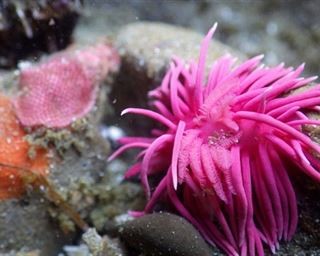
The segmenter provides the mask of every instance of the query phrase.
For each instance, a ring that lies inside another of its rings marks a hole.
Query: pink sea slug
[[[21,92],[14,102],[14,104],[19,121],[25,126],[38,126],[42,125],[48,127],[64,127],[70,125],[73,121],[86,115],[92,108],[95,102],[97,92],[99,83],[106,78],[109,71],[114,71],[118,68],[119,60],[118,55],[112,47],[104,43],[99,44],[82,49],[68,50],[54,55],[44,62],[34,66],[21,70],[19,80]]]
[[[282,66],[266,67],[260,64],[261,56],[250,59],[239,65],[235,64],[235,59],[230,56],[219,58],[213,65],[205,83],[205,60],[209,43],[215,29],[215,25],[203,41],[198,64],[192,62],[186,65],[179,59],[175,59],[159,87],[150,92],[155,110],[128,108],[122,114],[131,113],[147,116],[161,124],[161,128],[153,130],[151,137],[127,137],[120,140],[124,145],[109,158],[112,159],[129,148],[141,148],[142,152],[138,156],[138,162],[127,171],[127,177],[139,174],[149,200],[144,210],[149,213],[160,199],[165,199],[174,206],[178,212],[196,226],[208,242],[218,246],[229,255],[264,255],[263,244],[267,245],[274,254],[281,240],[290,240],[295,232],[298,218],[296,196],[288,174],[288,163],[293,164],[304,173],[320,183],[319,163],[320,146],[302,132],[303,125],[320,125],[319,121],[310,119],[306,112],[319,110],[320,96],[320,85],[316,85],[300,93],[288,94],[292,89],[299,88],[312,82],[317,77],[305,78],[299,77],[303,69],[303,65],[295,69]],[[148,177],[155,174],[162,175],[156,187],[151,190],[148,181]]]

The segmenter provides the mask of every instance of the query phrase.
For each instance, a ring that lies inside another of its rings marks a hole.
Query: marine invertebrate
[[[21,93],[16,99],[14,103],[17,115],[21,123],[25,126],[36,126],[43,125],[47,127],[64,127],[69,125],[76,119],[82,117],[89,112],[94,105],[99,82],[106,78],[109,71],[115,70],[118,66],[118,57],[115,51],[108,44],[101,43],[82,49],[75,49],[62,52],[53,56],[46,61],[37,65],[21,70],[19,81],[21,89]]]
[[[47,174],[49,164],[46,150],[38,148],[35,149],[34,156],[31,157],[29,153],[30,147],[29,143],[24,138],[26,134],[20,125],[15,115],[13,107],[10,99],[3,95],[0,95],[0,108],[1,112],[0,119],[0,194],[0,200],[17,197],[21,195],[25,190],[25,185],[23,179],[33,175],[24,169],[32,169],[34,173],[45,177]],[[12,167],[14,166],[19,167],[21,170]]]
[[[297,209],[295,193],[288,174],[292,165],[318,182],[320,181],[319,160],[320,146],[310,139],[302,130],[304,125],[319,125],[320,121],[309,119],[307,111],[317,111],[320,100],[320,85],[313,86],[298,93],[289,94],[291,90],[300,88],[314,81],[317,77],[305,78],[299,77],[304,68],[304,64],[296,69],[286,67],[282,64],[275,67],[266,67],[260,64],[261,56],[254,57],[239,65],[235,64],[236,60],[230,56],[225,56],[217,60],[210,69],[209,75],[205,82],[205,60],[209,43],[216,27],[214,26],[203,40],[198,63],[190,62],[187,66],[181,59],[175,58],[159,87],[150,92],[155,110],[129,108],[121,112],[143,115],[153,119],[161,125],[158,129],[152,130],[152,137],[128,137],[120,139],[124,145],[111,156],[110,160],[129,148],[141,148],[142,152],[138,156],[138,162],[127,171],[127,177],[139,174],[143,186],[149,199],[144,212],[150,212],[161,197],[171,203],[179,213],[196,226],[209,243],[217,245],[229,255],[264,255],[263,244],[267,244],[273,253],[278,248],[280,239],[290,240],[295,232],[297,221]],[[155,174],[162,177],[152,192],[147,178]]]

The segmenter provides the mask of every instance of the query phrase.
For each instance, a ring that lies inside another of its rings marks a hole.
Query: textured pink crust
[[[288,240],[292,238],[296,229],[298,219],[296,197],[288,173],[288,163],[293,164],[301,171],[320,183],[319,160],[314,156],[320,154],[320,147],[301,131],[303,124],[320,125],[319,121],[310,119],[304,113],[309,110],[318,111],[317,107],[320,103],[320,84],[298,94],[294,94],[284,97],[290,90],[304,86],[316,79],[299,77],[303,69],[303,65],[295,69],[282,66],[266,67],[260,65],[261,56],[250,59],[239,65],[235,65],[235,59],[230,56],[222,57],[213,64],[206,82],[204,81],[205,61],[208,46],[215,29],[215,25],[203,41],[198,63],[191,62],[187,67],[180,59],[175,59],[159,87],[150,92],[154,110],[130,108],[123,111],[123,114],[130,113],[147,116],[160,123],[162,128],[154,130],[152,138],[124,138],[120,141],[125,144],[109,158],[112,159],[129,148],[141,148],[137,163],[128,170],[127,177],[139,174],[149,200],[144,211],[149,213],[159,200],[166,200],[173,205],[178,212],[196,226],[209,243],[217,245],[229,255],[264,255],[263,245],[267,245],[274,254],[281,239]],[[150,189],[148,177],[156,173],[161,174],[162,178],[154,189]]]
[[[109,71],[113,71],[118,68],[119,60],[117,53],[109,45],[100,43],[100,44],[82,49],[64,51],[53,56],[46,61],[35,66],[21,70],[19,81],[21,89],[19,96],[15,99],[14,104],[19,121],[25,126],[37,126],[42,125],[48,127],[64,127],[70,125],[73,121],[86,115],[91,109],[95,103],[96,95],[99,83],[106,78]]]

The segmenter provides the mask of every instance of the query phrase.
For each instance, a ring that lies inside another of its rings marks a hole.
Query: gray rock
[[[155,214],[150,214],[125,223],[119,230],[121,238],[131,247],[143,252],[145,255],[152,256],[164,255],[169,256],[210,256],[212,253],[209,247],[195,228],[188,222],[185,219],[169,213],[153,213]]]
[[[144,202],[144,198],[140,184],[123,181],[123,174],[128,165],[121,160],[116,160],[110,163],[107,162],[107,158],[110,153],[110,149],[108,141],[99,134],[97,127],[94,126],[85,132],[76,133],[75,131],[71,133],[71,137],[67,137],[70,141],[63,139],[61,142],[67,144],[65,150],[61,144],[62,153],[60,158],[56,156],[49,178],[54,188],[81,216],[85,220],[93,225],[99,232],[103,229],[107,222],[110,226],[115,224],[117,216],[125,213],[130,209],[142,209]],[[73,222],[71,222],[64,212],[54,207],[49,210],[53,218],[58,221],[62,229],[70,232],[76,230]],[[60,143],[56,142],[56,149]]]
[[[32,196],[27,196],[20,200],[8,200],[0,203],[0,256],[14,250],[28,252],[35,250],[41,251],[40,256],[56,256],[64,242],[70,241],[71,236],[69,238],[61,232],[58,227],[51,222],[47,210],[49,203],[40,196],[34,193]]]
[[[158,81],[162,78],[162,74],[163,72],[170,62],[173,56],[177,56],[187,61],[192,60],[197,60],[199,54],[201,42],[204,36],[192,30],[163,23],[151,22],[137,22],[125,26],[119,33],[116,39],[116,45],[118,48],[123,61],[131,63],[136,70],[144,72],[148,78]],[[219,57],[228,53],[243,58],[243,55],[231,48],[221,43],[216,40],[212,40],[209,51],[207,62],[211,63]]]

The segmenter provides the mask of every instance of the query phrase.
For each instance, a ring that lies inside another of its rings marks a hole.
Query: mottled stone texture
[[[41,256],[56,256],[63,244],[71,240],[72,236],[67,236],[62,233],[58,226],[49,220],[49,216],[47,209],[50,204],[47,200],[43,199],[43,197],[36,194],[33,194],[20,200],[10,200],[0,203],[0,254],[7,253],[14,250],[18,251],[20,250],[29,252],[29,251],[41,249]]]

